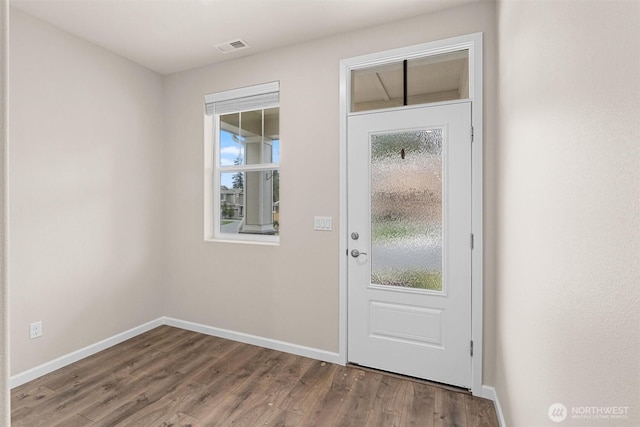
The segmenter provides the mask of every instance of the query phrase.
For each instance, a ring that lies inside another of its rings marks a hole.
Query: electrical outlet
[[[33,339],[42,336],[42,321],[38,321],[30,324],[30,339]]]

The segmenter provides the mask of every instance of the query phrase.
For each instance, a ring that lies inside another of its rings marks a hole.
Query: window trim
[[[205,95],[204,128],[204,242],[240,243],[264,245],[279,245],[279,235],[241,234],[222,233],[219,228],[221,203],[220,198],[220,173],[238,171],[232,167],[219,165],[220,143],[220,113],[215,111],[215,103],[223,102],[226,104],[223,114],[231,114],[227,106],[237,101],[238,107],[233,109],[233,112],[240,112],[279,107],[279,81],[229,90]],[[243,165],[243,172],[271,170],[280,170],[280,163],[262,163],[251,165]],[[270,100],[265,104],[257,106],[251,101],[277,92],[277,102]]]

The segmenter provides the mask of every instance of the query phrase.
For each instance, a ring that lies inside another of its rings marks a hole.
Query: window
[[[355,112],[445,101],[469,98],[469,50],[464,49],[440,54],[413,58],[402,61],[397,61],[351,71],[351,82],[351,111]]]
[[[206,115],[205,122],[205,240],[229,240],[274,243],[279,242],[280,216],[279,189],[280,185],[279,82],[266,84],[216,93],[205,96]]]

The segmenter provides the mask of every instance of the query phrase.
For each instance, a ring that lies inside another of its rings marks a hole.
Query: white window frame
[[[220,173],[234,172],[238,169],[233,167],[220,166],[219,156],[220,150],[220,113],[215,110],[216,103],[225,103],[225,109],[224,114],[270,108],[279,107],[279,96],[276,102],[271,99],[265,103],[260,100],[266,95],[275,93],[279,95],[279,82],[273,82],[209,94],[205,96],[204,129],[204,241],[209,242],[243,243],[267,245],[279,245],[279,235],[243,234],[222,233],[219,226],[220,222],[221,203],[220,198]],[[242,172],[280,170],[280,163],[262,163],[253,165],[242,165]]]

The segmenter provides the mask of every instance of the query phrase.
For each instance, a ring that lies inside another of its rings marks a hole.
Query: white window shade
[[[205,96],[205,106],[207,115],[217,115],[275,107],[279,105],[279,81],[265,84],[210,94]]]

